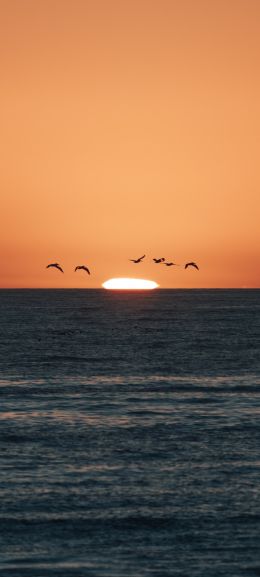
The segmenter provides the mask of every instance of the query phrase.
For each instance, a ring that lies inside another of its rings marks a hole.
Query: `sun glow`
[[[149,280],[130,278],[113,278],[103,283],[102,285],[105,289],[124,290],[149,290],[157,288],[159,286],[156,282]]]

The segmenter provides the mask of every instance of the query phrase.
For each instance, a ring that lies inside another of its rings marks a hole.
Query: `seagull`
[[[195,262],[189,262],[185,264],[185,269],[186,269],[190,266],[191,266],[197,269],[198,271],[199,269],[199,268]]]
[[[153,258],[153,260],[156,264],[161,263],[165,261],[165,258],[158,258],[160,259]]]
[[[146,255],[143,255],[143,256],[137,259],[128,259],[131,261],[135,263],[139,263],[142,262],[142,261]]]
[[[81,269],[84,270],[90,275],[90,271],[89,270],[86,266],[82,265],[80,266],[76,266],[75,271],[73,272],[77,272],[76,271]]]
[[[64,273],[63,269],[61,267],[58,263],[52,263],[48,265],[47,264],[46,268],[52,268],[50,267],[56,268],[62,272],[63,273]]]
[[[177,264],[172,262],[168,262],[170,263],[163,263],[167,266],[181,266]]]

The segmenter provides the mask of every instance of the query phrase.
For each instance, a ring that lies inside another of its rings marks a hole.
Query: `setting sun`
[[[149,290],[157,288],[159,286],[156,282],[149,280],[130,278],[112,278],[101,285],[106,289],[111,289],[140,290]]]

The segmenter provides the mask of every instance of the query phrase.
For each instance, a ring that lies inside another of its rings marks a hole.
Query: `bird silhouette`
[[[195,262],[189,262],[185,264],[185,269],[186,269],[190,266],[191,266],[197,269],[198,271],[199,269],[199,268]]]
[[[89,270],[86,266],[82,265],[78,266],[77,265],[74,271],[75,272],[78,270],[82,270],[86,271],[90,276],[90,272]]]
[[[170,266],[181,266],[177,264],[176,263],[170,262],[168,262],[170,263],[166,262],[168,263],[163,263],[164,265],[169,267]]]
[[[63,269],[61,267],[58,263],[52,263],[48,265],[47,264],[46,268],[52,268],[50,267],[56,268],[63,273],[64,273]]]
[[[142,261],[146,255],[143,255],[143,256],[137,259],[128,259],[131,261],[135,263],[139,263],[142,262]]]
[[[158,258],[160,259],[153,258],[153,260],[156,264],[161,263],[165,261],[165,258]]]

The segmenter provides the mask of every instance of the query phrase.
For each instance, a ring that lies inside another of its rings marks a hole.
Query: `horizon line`
[[[80,290],[84,291],[95,290],[99,290],[107,292],[105,288],[101,286],[96,287],[0,287],[0,291],[5,290]],[[165,287],[157,286],[155,290],[260,290],[260,286],[252,287],[249,286],[223,287]],[[130,289],[128,290],[135,291],[141,291],[145,289]],[[128,289],[113,289],[119,291],[123,290],[127,292]]]

